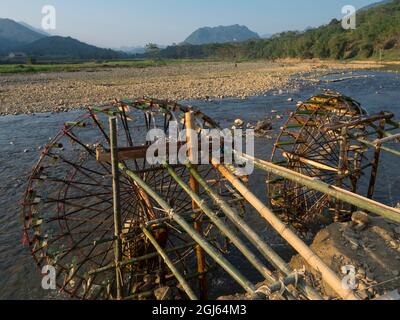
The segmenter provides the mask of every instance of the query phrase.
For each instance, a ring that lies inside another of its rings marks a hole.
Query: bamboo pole
[[[240,285],[255,299],[260,298],[260,297],[256,292],[255,286],[246,278],[240,273],[238,269],[231,264],[225,257],[213,247],[189,224],[169,206],[167,202],[163,199],[137,175],[133,172],[129,170],[120,162],[119,167],[125,174],[131,178],[161,206],[171,217],[177,224],[179,224],[186,233],[203,248],[205,252],[227,272]]]
[[[113,200],[114,222],[114,237],[115,235],[114,247],[115,265],[116,279],[117,299],[119,300],[123,299],[123,278],[122,271],[120,267],[120,264],[122,260],[122,251],[121,228],[121,219],[120,196],[119,174],[118,163],[118,153],[117,130],[117,119],[118,118],[114,117],[109,118],[110,136],[111,158],[112,170],[113,184],[112,182],[113,192]]]
[[[151,233],[144,227],[141,228],[143,232],[149,240],[159,254],[163,260],[167,265],[178,281],[182,286],[183,289],[191,300],[198,300],[197,296],[195,294],[183,276],[182,276],[168,256],[158,243]]]
[[[298,161],[309,165],[321,170],[324,170],[333,172],[338,173],[339,171],[338,169],[318,162],[313,160],[308,159],[297,155],[286,152],[282,152],[282,156],[289,160],[296,161]],[[346,172],[345,174],[349,173],[350,172]]]
[[[399,134],[395,134],[395,135],[384,138],[379,139],[373,142],[376,144],[380,143],[381,144],[393,141],[394,140],[400,139],[400,132]]]
[[[168,164],[164,164],[165,167],[173,178],[193,200],[196,204],[211,220],[220,231],[228,238],[232,241],[232,242],[238,249],[250,262],[265,278],[269,283],[276,282],[276,280],[273,276],[271,271],[267,269],[259,259],[254,255],[237,235],[205,204],[205,201],[192,191]],[[193,176],[195,178],[194,173]]]
[[[230,182],[243,196],[280,235],[301,255],[308,264],[319,272],[320,272],[322,277],[333,290],[344,300],[359,300],[359,297],[356,296],[353,291],[343,286],[341,281],[338,277],[314,252],[286,225],[269,209],[237,178],[224,166],[219,164],[216,159],[212,159],[212,163],[218,171],[230,181]]]
[[[395,222],[400,222],[400,210],[385,205],[362,196],[326,183],[320,180],[306,176],[288,169],[253,157],[245,154],[240,154],[238,156],[250,161],[254,161],[255,166],[263,170],[282,177],[321,192],[336,199],[346,202],[355,206],[373,213]]]
[[[396,150],[393,149],[388,147],[382,146],[381,145],[381,150],[395,155],[398,156],[400,156],[400,151]],[[376,147],[376,145],[375,143],[365,139],[359,138],[354,138],[358,141],[365,145],[370,146],[374,148]]]
[[[290,276],[294,272],[286,262],[249,226],[231,206],[216,193],[214,192],[206,182],[193,167],[189,162],[187,166],[193,176],[221,209],[226,215],[254,246],[271,264],[287,276]],[[323,298],[312,288],[306,285],[306,283],[300,278],[297,284],[307,297],[312,300],[323,300]]]
[[[203,250],[199,244],[196,248],[197,265],[199,276],[200,300],[207,300],[208,291],[207,286],[207,282],[205,270],[206,270],[205,263],[205,259]],[[188,149],[188,156],[191,162],[195,162],[197,160],[193,151],[193,147],[198,143],[196,137],[192,136],[192,131],[195,127],[193,116],[193,111],[188,111],[190,112],[185,113],[186,134]],[[202,214],[200,213],[195,216],[194,228],[198,233],[202,234],[202,221],[197,219],[201,219]],[[194,193],[198,193],[199,189],[198,183],[196,181],[191,175],[189,178],[189,184],[191,189]],[[196,202],[192,200],[192,206],[193,212],[197,212],[199,208],[196,204]]]

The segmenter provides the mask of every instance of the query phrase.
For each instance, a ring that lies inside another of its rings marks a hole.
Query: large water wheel
[[[193,225],[202,220],[200,232],[219,252],[225,249],[225,239],[201,213],[194,210],[192,200],[161,165],[149,165],[145,158],[146,150],[150,143],[146,141],[146,134],[151,129],[158,129],[168,134],[171,120],[178,125],[178,133],[186,127],[184,114],[191,109],[171,102],[141,99],[136,101],[116,101],[109,105],[93,108],[73,122],[66,123],[64,128],[43,150],[41,156],[30,177],[23,204],[24,242],[29,245],[33,256],[40,268],[49,264],[56,269],[56,282],[60,291],[80,299],[111,299],[117,297],[114,249],[113,191],[110,158],[106,155],[110,147],[110,135],[107,118],[116,116],[118,121],[118,143],[121,162],[150,186],[181,216]],[[122,268],[123,298],[130,299],[154,298],[154,291],[164,285],[178,287],[174,275],[170,273],[153,246],[144,235],[141,226],[147,226],[158,243],[169,256],[172,262],[188,280],[200,277],[200,271],[206,272],[213,266],[206,260],[199,271],[196,255],[196,243],[177,225],[169,217],[167,213],[128,176],[121,171],[120,182],[120,205],[122,216],[122,251],[124,264]],[[232,206],[241,206],[231,189],[227,188],[216,170],[211,166],[198,166],[198,171],[205,180],[231,202]],[[216,128],[216,123],[200,112],[194,112],[194,120],[198,129]],[[184,182],[189,181],[188,169],[183,165],[177,165],[173,167]],[[208,199],[204,191],[199,191],[203,198]],[[177,294],[184,298],[183,291],[177,290]],[[99,160],[99,154],[106,156]]]
[[[374,150],[359,141],[368,136],[382,137],[386,122],[392,118],[394,114],[384,113],[371,116],[354,100],[339,93],[328,91],[312,97],[298,106],[282,128],[274,147],[271,159],[274,163],[311,177],[356,193],[363,193],[371,198],[374,192],[379,154],[374,156]],[[355,208],[339,201],[335,201],[325,194],[308,188],[297,182],[291,181],[269,174],[267,181],[270,204],[278,211],[287,222],[300,229],[306,230],[312,227],[316,227],[334,217],[338,220],[347,220]]]

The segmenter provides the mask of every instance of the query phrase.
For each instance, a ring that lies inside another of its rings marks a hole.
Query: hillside
[[[22,43],[30,43],[39,39],[46,37],[44,35],[34,31],[10,19],[4,19],[0,18],[0,38],[4,40],[12,41]]]
[[[192,33],[183,43],[194,45],[198,45],[214,43],[242,42],[251,39],[258,39],[260,35],[250,30],[245,26],[235,25],[230,26],[207,27],[201,28]]]
[[[376,2],[366,6],[359,10],[365,10],[376,7],[382,5],[387,4],[392,2],[394,0],[385,0],[377,2]]]
[[[84,43],[70,37],[51,36],[42,31],[37,30],[29,25],[24,23],[18,23],[10,19],[0,19],[0,55],[6,56],[12,51],[22,52],[29,56],[37,58],[75,59],[111,59],[124,57],[123,53],[107,49],[100,48]]]
[[[267,40],[253,40],[240,43],[218,44],[195,46],[188,46],[170,47],[160,53],[163,57],[180,58],[203,58],[242,59],[265,58],[270,59],[291,57],[296,58],[348,59],[366,59],[371,58],[400,59],[400,0],[395,0],[389,3],[378,5],[359,11],[357,15],[357,28],[353,30],[344,30],[341,25],[341,21],[333,19],[329,24],[302,32],[292,31],[278,34]]]
[[[36,32],[10,19],[4,19],[0,18],[0,54],[8,54],[12,50],[23,45],[31,43],[44,37],[44,35]]]
[[[61,57],[76,59],[112,59],[121,57],[121,53],[108,49],[99,48],[79,41],[70,37],[52,36],[54,37],[46,37],[24,46],[18,48],[18,50],[34,57],[52,57],[63,58]]]
[[[31,30],[44,36],[50,36],[52,35],[48,33],[42,29],[34,27],[24,22],[20,21],[17,23]]]

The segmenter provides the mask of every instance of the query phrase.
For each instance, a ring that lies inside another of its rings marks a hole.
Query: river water
[[[8,116],[0,117],[0,285],[0,299],[63,299],[57,292],[48,292],[41,289],[41,279],[27,248],[21,246],[21,207],[20,202],[24,191],[26,178],[39,156],[39,149],[51,138],[55,135],[65,122],[74,120],[83,111],[76,111],[67,113]],[[336,90],[359,101],[368,112],[390,111],[396,114],[396,118],[400,119],[400,74],[395,72],[373,71],[359,71],[351,73],[333,75],[320,79],[323,81],[313,84],[296,81],[296,89],[284,90],[280,92],[268,92],[263,96],[240,99],[228,99],[209,101],[187,101],[183,102],[196,106],[208,115],[220,122],[222,127],[231,127],[235,119],[240,118],[246,123],[254,123],[267,116],[286,115],[293,109],[297,101],[301,101],[319,92],[325,88]],[[400,193],[397,188],[400,183],[400,160],[385,154],[382,159],[376,195],[376,199],[394,207],[400,200]],[[285,244],[255,213],[250,211],[246,217],[247,222],[251,225],[284,257],[289,259],[292,252]],[[242,290],[222,272],[215,272],[211,286],[213,296],[229,293]],[[265,174],[257,170],[251,178],[251,188],[261,199],[265,201]],[[269,160],[273,142],[276,136],[276,131],[272,140],[256,139],[256,156]],[[254,282],[261,281],[260,277],[247,267],[234,250],[229,257],[239,269]],[[328,83],[323,80],[348,77],[355,77],[344,81]],[[278,129],[284,120],[279,120],[273,125]],[[287,101],[289,97],[294,99],[294,103]]]

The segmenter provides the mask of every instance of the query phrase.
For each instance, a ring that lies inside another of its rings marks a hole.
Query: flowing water
[[[27,249],[21,245],[22,225],[20,215],[21,207],[20,203],[28,174],[39,157],[39,149],[51,138],[55,135],[65,122],[74,120],[83,111],[75,111],[67,113],[8,116],[0,117],[0,287],[0,299],[44,299],[65,298],[56,292],[47,292],[41,289],[41,278]],[[360,71],[349,74],[339,74],[323,77],[320,82],[311,85],[295,80],[297,89],[285,90],[281,92],[270,92],[263,96],[244,99],[229,99],[210,101],[188,101],[184,102],[198,107],[205,113],[220,122],[221,127],[231,127],[235,119],[240,118],[246,123],[255,123],[266,116],[286,115],[293,109],[297,101],[301,101],[319,92],[324,88],[336,90],[357,100],[370,114],[384,110],[394,112],[398,120],[400,116],[400,73],[376,71]],[[400,160],[385,154],[382,158],[375,199],[394,207],[400,200],[400,193],[397,188],[400,183]],[[246,217],[247,222],[277,251],[288,260],[293,252],[256,214],[250,210]],[[213,296],[234,292],[241,292],[240,288],[222,272],[213,273],[211,288]],[[254,270],[249,268],[237,252],[233,251],[229,257],[239,269],[251,280],[255,282],[262,280]],[[266,200],[265,189],[265,174],[257,170],[251,178],[251,188],[262,200]],[[256,156],[269,160],[273,142],[276,137],[277,130],[271,139],[256,139]],[[329,83],[325,80],[353,77],[343,81]],[[277,120],[273,128],[278,129],[284,120]],[[289,97],[294,99],[294,103],[287,101]]]

